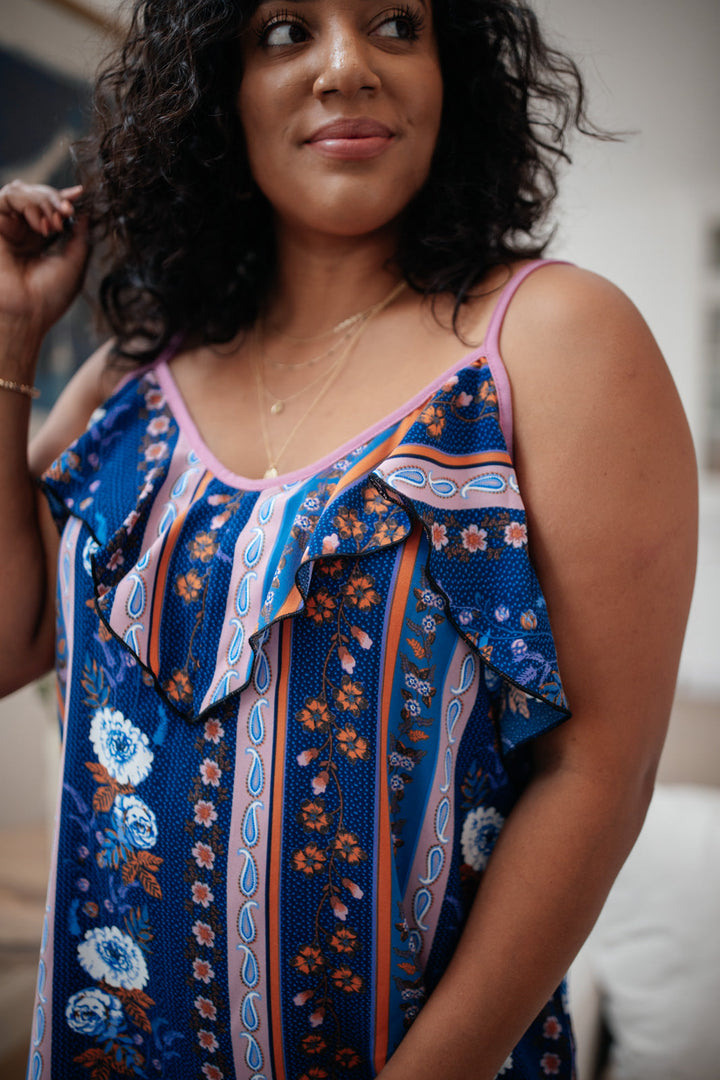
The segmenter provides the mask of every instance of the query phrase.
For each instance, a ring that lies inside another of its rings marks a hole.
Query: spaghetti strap
[[[497,301],[489,322],[485,338],[485,349],[499,356],[499,340],[503,322],[510,303],[516,291],[525,279],[536,270],[544,266],[556,264],[563,264],[565,260],[547,259],[538,259],[529,263],[510,278],[503,288]]]
[[[497,392],[499,419],[508,450],[512,455],[513,449],[513,422],[510,383],[499,348],[500,334],[505,316],[510,303],[518,288],[529,275],[541,267],[565,262],[564,260],[538,259],[527,264],[518,272],[511,276],[501,291],[490,319],[484,341],[483,348],[488,365],[492,373]]]

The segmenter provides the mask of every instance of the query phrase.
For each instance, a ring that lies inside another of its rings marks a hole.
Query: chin
[[[391,188],[366,182],[359,191],[356,184],[349,190],[336,190],[323,199],[318,199],[318,192],[299,194],[292,206],[276,207],[279,217],[295,227],[339,237],[359,237],[381,232],[391,226],[395,222],[415,196],[421,185],[410,187],[403,196],[397,186]]]

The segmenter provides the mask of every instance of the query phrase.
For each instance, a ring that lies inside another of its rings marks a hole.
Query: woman
[[[561,982],[644,818],[669,711],[693,576],[695,495],[692,446],[672,382],[642,318],[612,285],[572,266],[538,264],[537,228],[554,192],[553,167],[569,120],[583,121],[575,68],[545,45],[529,10],[506,1],[386,6],[383,0],[299,0],[288,5],[140,1],[123,56],[101,85],[97,164],[86,181],[85,204],[107,231],[111,265],[101,295],[115,338],[77,373],[23,463],[29,396],[39,340],[78,289],[89,227],[82,213],[61,242],[45,245],[83,204],[79,193],[12,185],[0,194],[4,543],[3,691],[8,692],[50,667],[55,639],[64,734],[64,780],[31,1056],[31,1076],[293,1077],[469,1078],[571,1076],[573,1047]],[[30,477],[39,476],[63,535],[59,541]],[[539,103],[550,127],[529,123]]]

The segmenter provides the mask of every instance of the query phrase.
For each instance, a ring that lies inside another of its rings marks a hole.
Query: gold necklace
[[[270,365],[275,368],[286,370],[301,370],[314,365],[331,356],[343,345],[352,331],[355,324],[354,324],[342,334],[329,348],[305,361],[295,362],[286,362],[278,360],[273,360],[269,361]]]
[[[270,414],[276,415],[282,412],[287,404],[301,396],[323,379],[327,377],[329,373],[333,371],[336,364],[342,361],[342,353],[327,367],[297,391],[283,398],[279,397],[270,390],[263,377],[263,391],[266,397],[271,399]],[[332,349],[306,363],[295,365],[290,364],[282,366],[300,369],[329,356],[344,344],[345,344],[352,333],[352,329],[336,342]]]
[[[360,322],[350,336],[344,349],[332,366],[330,372],[323,373],[324,382],[316,396],[295,424],[277,452],[273,452],[264,409],[265,390],[263,373],[262,360],[257,351],[253,351],[253,362],[258,400],[261,432],[268,465],[263,479],[275,479],[279,474],[278,464],[288,446],[301,427],[333,385],[353,347],[369,323],[370,319],[389,306],[405,287],[405,282],[401,281],[385,299],[375,305],[371,315]]]
[[[386,300],[381,300],[367,308],[344,319],[329,329],[314,335],[304,337],[292,335],[278,330],[274,331],[277,335],[297,344],[307,344],[340,332],[350,330],[356,323],[373,317],[379,304],[384,306]],[[316,361],[311,360],[300,366],[306,366]],[[278,363],[273,366],[292,366]]]

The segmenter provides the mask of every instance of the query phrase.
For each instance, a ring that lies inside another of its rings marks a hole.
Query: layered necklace
[[[253,358],[262,437],[268,466],[264,474],[265,480],[279,476],[279,461],[298,432],[336,380],[353,348],[371,320],[393,303],[405,287],[405,282],[401,281],[381,300],[370,307],[349,317],[327,330],[310,337],[297,337],[286,334],[278,335],[295,344],[306,344],[339,334],[329,348],[307,360],[297,363],[271,360],[271,366],[287,370],[299,370],[311,367],[334,356],[333,362],[296,392],[283,398],[278,397],[268,388],[265,375],[266,363],[262,330],[256,331]],[[277,450],[273,449],[267,422],[267,413],[277,415],[283,412],[287,404],[302,396],[319,383],[320,389],[292,428],[282,444]]]

